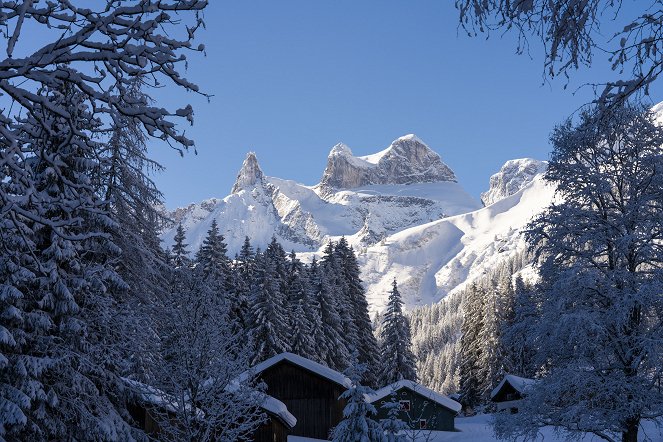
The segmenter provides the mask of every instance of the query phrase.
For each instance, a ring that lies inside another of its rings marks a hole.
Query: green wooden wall
[[[419,419],[427,419],[427,430],[444,431],[455,431],[454,424],[455,412],[407,388],[403,387],[395,392],[397,400],[410,400],[410,411],[400,411],[399,418],[410,425],[411,429],[419,429]],[[391,396],[388,396],[372,403],[378,411],[378,420],[387,418],[388,411],[380,406],[391,401]]]

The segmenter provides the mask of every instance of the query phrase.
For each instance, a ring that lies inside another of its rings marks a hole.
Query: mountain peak
[[[340,155],[348,155],[352,156],[353,155],[351,150],[346,144],[342,143],[337,143],[331,150],[329,154],[329,157]]]
[[[341,189],[347,189],[366,185],[379,184],[405,184],[431,182],[456,181],[455,175],[449,167],[443,163],[439,155],[432,150],[414,134],[409,134],[398,138],[391,143],[389,147],[375,154],[358,157],[353,156],[350,148],[343,144],[338,144],[331,150],[321,183],[323,186]]]
[[[232,189],[233,194],[245,189],[254,187],[258,182],[262,182],[264,175],[258,163],[257,157],[254,152],[249,152],[246,157],[238,174]]]
[[[391,144],[395,144],[399,142],[404,142],[411,141],[419,143],[425,145],[425,143],[418,137],[414,134],[408,134],[398,138]]]
[[[481,194],[481,199],[485,206],[487,206],[516,193],[522,189],[534,179],[534,177],[546,171],[548,163],[530,158],[508,160],[501,168],[500,171],[490,177],[490,186],[489,190]]]

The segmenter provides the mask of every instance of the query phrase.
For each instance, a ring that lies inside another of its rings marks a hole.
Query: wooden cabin
[[[397,400],[400,406],[399,418],[410,426],[414,430],[425,429],[435,431],[455,431],[455,417],[461,409],[461,404],[435,391],[409,380],[402,380],[382,388],[367,396],[367,400],[378,410],[377,420],[387,419],[388,409],[384,405]]]
[[[266,394],[282,402],[296,419],[296,424],[292,430],[290,435],[319,439],[327,439],[331,431],[342,419],[346,401],[338,398],[351,385],[350,380],[340,373],[320,364],[300,356],[290,353],[281,353],[257,365],[242,376],[255,376],[265,382],[267,386]]]
[[[527,391],[536,381],[533,379],[525,378],[509,374],[506,374],[499,384],[491,393],[491,401],[496,403],[497,411],[503,411],[507,410],[513,413],[517,413],[519,406]]]

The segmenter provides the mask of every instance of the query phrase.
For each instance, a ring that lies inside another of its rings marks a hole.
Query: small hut
[[[527,393],[527,391],[537,380],[516,376],[507,373],[491,394],[491,401],[496,403],[497,411],[503,411],[508,410],[512,413],[517,413],[521,402]]]
[[[331,429],[335,427],[343,418],[343,410],[347,401],[338,398],[351,384],[350,380],[341,373],[303,357],[290,353],[282,353],[264,361],[244,373],[242,377],[255,376],[267,385],[266,393],[284,404],[287,408],[296,418],[296,424],[292,430],[290,435],[319,439],[327,439]]]
[[[461,404],[442,394],[409,380],[402,380],[382,388],[367,397],[367,401],[377,408],[378,414],[378,419],[387,419],[388,410],[382,406],[389,402],[398,401],[400,406],[399,418],[406,423],[413,429],[427,429],[437,431],[455,431],[455,417],[461,409]]]

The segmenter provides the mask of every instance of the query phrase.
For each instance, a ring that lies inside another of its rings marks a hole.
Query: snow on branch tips
[[[112,0],[93,3],[100,6],[93,10],[90,2],[81,0],[64,0],[45,2],[26,0],[22,1],[0,1],[0,36],[7,41],[6,58],[0,61],[0,104],[3,117],[0,122],[4,143],[21,143],[18,135],[21,115],[32,114],[36,107],[50,106],[42,91],[56,89],[66,85],[83,94],[91,106],[93,117],[102,123],[97,132],[107,130],[111,123],[121,118],[130,118],[142,125],[150,136],[162,139],[181,152],[193,146],[193,142],[177,129],[175,121],[183,118],[193,123],[193,110],[189,105],[173,111],[151,105],[145,100],[129,99],[132,81],[139,77],[146,86],[158,87],[171,83],[186,90],[201,93],[198,86],[182,76],[181,68],[186,68],[188,51],[204,52],[204,45],[194,45],[195,34],[204,24],[202,13],[208,2],[199,0],[175,0],[171,1],[143,0],[131,2]],[[63,109],[48,109],[62,115]]]
[[[562,75],[569,79],[571,71],[578,69],[581,65],[590,66],[596,54],[603,54],[619,78],[590,85],[599,93],[596,101],[602,109],[627,101],[632,96],[649,95],[649,88],[663,72],[663,7],[663,0],[638,1],[636,15],[630,16],[627,8],[622,8],[622,0],[577,0],[559,1],[537,0],[456,0],[455,4],[460,14],[460,26],[471,36],[496,30],[507,31],[516,30],[518,37],[517,53],[523,53],[529,50],[528,38],[531,34],[541,39],[545,53],[545,74],[551,78]]]

